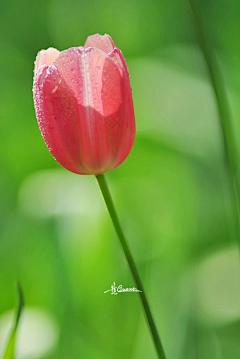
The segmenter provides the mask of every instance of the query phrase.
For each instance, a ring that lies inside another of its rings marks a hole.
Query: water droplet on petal
[[[53,90],[50,92],[53,94],[58,90],[58,86],[55,86]]]

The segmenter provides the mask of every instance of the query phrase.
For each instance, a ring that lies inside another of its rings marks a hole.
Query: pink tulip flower
[[[51,48],[39,52],[35,63],[33,92],[35,109],[39,127],[48,148],[60,165],[72,172],[85,175],[102,174],[115,168],[123,162],[131,151],[135,137],[135,121],[131,89],[127,65],[121,51],[117,48],[109,35],[102,36],[97,34],[87,38],[84,47],[74,47],[61,52],[55,49]]]

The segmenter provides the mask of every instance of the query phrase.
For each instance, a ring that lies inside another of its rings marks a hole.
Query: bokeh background
[[[238,246],[234,233],[234,216],[223,153],[223,145],[216,104],[202,55],[196,42],[188,1],[140,0],[0,0],[0,348],[0,356],[3,351],[16,299],[15,282],[19,280],[22,286],[26,305],[19,329],[17,359],[110,359],[114,358],[143,359],[156,358],[154,349],[137,293],[113,295],[104,292],[115,282],[126,287],[135,286],[94,177],[77,176],[61,168],[48,151],[37,126],[32,97],[33,64],[38,51],[51,46],[63,50],[69,47],[83,45],[87,36],[96,33],[108,33],[123,52],[129,66],[137,126],[136,141],[130,157],[118,168],[106,175],[123,225],[145,286],[167,355],[167,359],[237,359],[240,355],[240,272]],[[236,139],[240,136],[240,2],[236,0],[201,0],[200,5],[213,51],[217,52],[229,98]]]

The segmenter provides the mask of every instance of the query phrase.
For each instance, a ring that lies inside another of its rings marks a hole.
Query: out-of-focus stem
[[[15,346],[17,331],[20,318],[24,306],[24,302],[23,293],[19,282],[17,282],[18,301],[19,301],[17,309],[15,318],[15,322],[10,334],[6,348],[6,349],[2,358],[3,359],[11,359],[15,358]]]
[[[231,116],[231,113],[223,78],[216,55],[212,48],[204,26],[204,22],[198,0],[189,0],[193,15],[197,37],[206,63],[210,79],[214,92],[217,104],[222,135],[224,147],[225,160],[229,182],[232,194],[232,202],[234,213],[235,230],[238,243],[240,244],[240,219],[239,214],[240,194],[237,175],[237,149]]]
[[[142,282],[141,280],[136,266],[126,239],[119,221],[117,214],[110,192],[104,175],[97,175],[96,177],[106,205],[114,226],[119,239],[126,258],[137,287],[137,289],[141,291],[139,293],[149,326],[154,343],[159,359],[166,359],[161,341],[152,314],[148,301],[146,297]]]

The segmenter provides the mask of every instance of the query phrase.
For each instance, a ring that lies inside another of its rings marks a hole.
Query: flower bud
[[[131,89],[127,65],[121,51],[117,48],[109,35],[102,36],[98,34],[87,37],[84,47],[74,47],[61,52],[55,49],[51,48],[39,52],[35,63],[33,92],[35,109],[39,127],[48,148],[59,164],[68,170],[80,174],[102,174],[115,168],[121,164],[129,154],[133,146],[135,135],[135,121]]]

